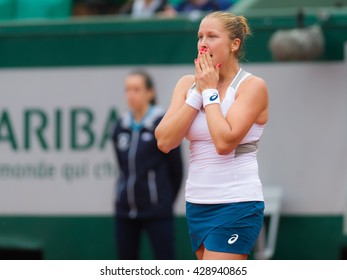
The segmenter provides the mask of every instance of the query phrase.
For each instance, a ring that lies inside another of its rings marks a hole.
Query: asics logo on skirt
[[[232,244],[236,242],[239,236],[237,235],[239,234],[235,234],[231,235],[231,236],[228,241],[228,244]]]

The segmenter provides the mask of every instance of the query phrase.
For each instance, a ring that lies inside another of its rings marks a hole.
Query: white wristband
[[[196,109],[196,110],[200,110],[202,106],[203,102],[202,97],[202,95],[198,93],[195,89],[193,89],[188,92],[188,96],[185,102],[190,106]]]
[[[220,104],[220,102],[219,93],[217,89],[205,89],[202,93],[203,102],[203,106],[204,108],[209,105],[212,104]]]

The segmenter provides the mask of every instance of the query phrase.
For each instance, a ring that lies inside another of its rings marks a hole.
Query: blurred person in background
[[[188,14],[196,12],[206,12],[219,11],[226,10],[231,7],[234,1],[230,0],[184,0],[175,5],[174,8],[178,13]]]
[[[127,0],[74,0],[72,12],[73,16],[86,16],[109,15],[113,15],[119,13],[119,9],[123,6],[126,1]]]
[[[175,10],[170,4],[167,0],[128,0],[128,2],[120,9],[119,14],[127,14],[134,18],[149,18],[154,16],[169,17],[175,16]]]
[[[117,181],[116,210],[116,242],[119,259],[139,259],[140,238],[143,231],[147,232],[156,259],[175,259],[173,204],[179,191],[183,174],[183,165],[179,146],[166,155],[159,150],[153,132],[163,116],[164,111],[156,105],[154,84],[149,74],[141,70],[129,73],[125,80],[125,96],[129,110],[122,115],[117,122],[113,134],[113,144],[120,171]]]

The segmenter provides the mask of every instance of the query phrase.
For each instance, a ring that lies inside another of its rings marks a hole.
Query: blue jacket
[[[140,123],[135,123],[130,112],[125,113],[117,122],[112,137],[120,172],[117,182],[116,216],[126,218],[143,218],[166,217],[172,216],[173,210],[173,204],[180,188],[183,174],[183,167],[180,148],[179,147],[166,154],[160,151],[157,147],[157,142],[153,132],[165,113],[158,106],[152,106],[147,114]]]

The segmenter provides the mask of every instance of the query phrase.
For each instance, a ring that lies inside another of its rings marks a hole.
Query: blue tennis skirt
[[[249,254],[253,248],[258,237],[264,220],[264,201],[251,201],[249,202],[244,202],[220,204],[198,204],[186,202],[186,215],[189,229],[189,233],[192,246],[194,252],[203,244],[205,248],[211,251],[239,254]]]

